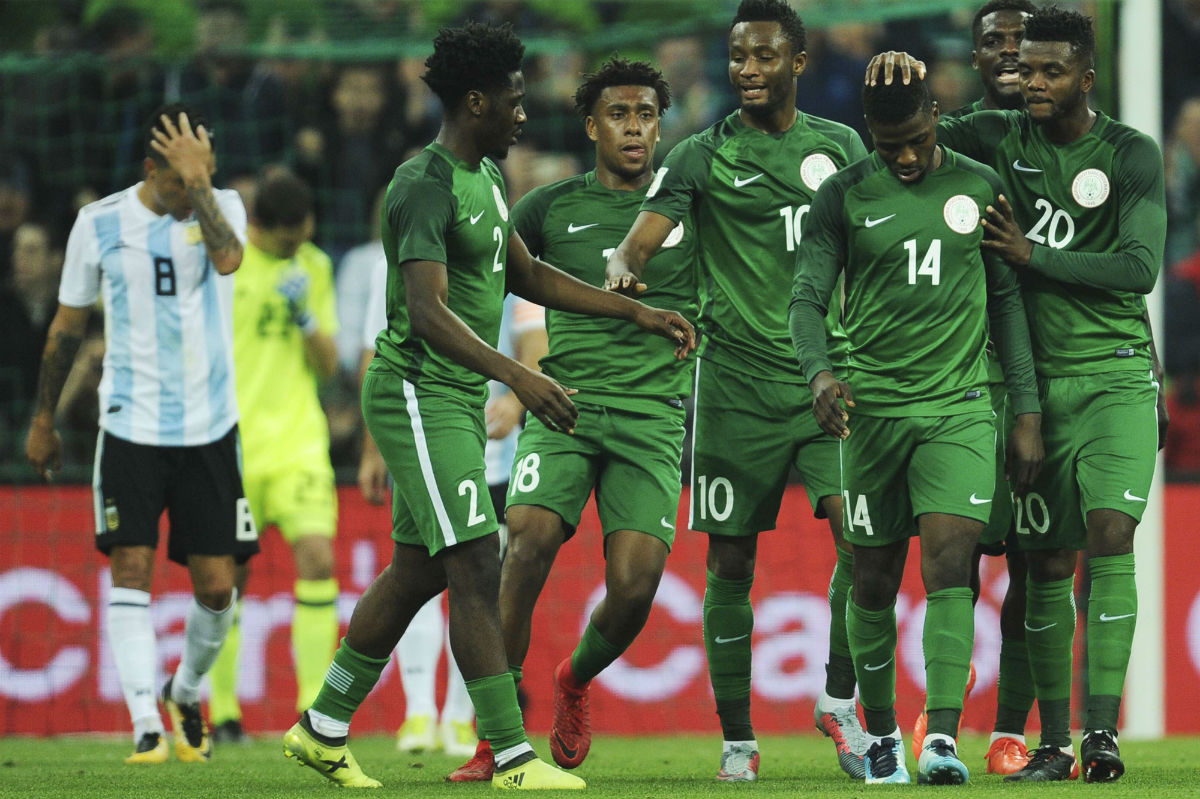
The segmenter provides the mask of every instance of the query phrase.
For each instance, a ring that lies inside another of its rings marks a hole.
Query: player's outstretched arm
[[[608,259],[604,289],[633,297],[645,291],[646,285],[640,280],[646,263],[659,249],[675,226],[667,217],[652,211],[642,211],[621,243]]]
[[[575,390],[566,389],[552,379],[504,355],[484,341],[447,306],[448,280],[445,264],[429,261],[409,260],[401,264],[406,291],[406,304],[412,332],[435,350],[467,368],[508,385],[530,412],[550,428],[569,432],[573,431],[578,412],[569,396]],[[596,289],[591,289],[600,295],[606,294]]]
[[[677,312],[653,308],[621,294],[596,288],[530,255],[519,235],[513,233],[508,242],[506,269],[508,289],[517,295],[549,308],[587,315],[624,319],[651,333],[674,342],[676,358],[683,358],[695,348],[695,333],[691,324]]]
[[[164,115],[162,119],[165,131],[155,129],[151,146],[167,160],[168,165],[179,173],[199,224],[207,253],[218,273],[224,275],[233,273],[240,266],[243,250],[241,242],[218,207],[211,183],[211,176],[215,170],[215,159],[208,133],[202,125],[193,131],[186,114],[181,113],[176,121]]]
[[[48,332],[42,360],[30,429],[25,442],[25,450],[28,461],[40,478],[49,481],[61,464],[61,440],[54,426],[55,410],[83,339],[90,309],[60,304]]]

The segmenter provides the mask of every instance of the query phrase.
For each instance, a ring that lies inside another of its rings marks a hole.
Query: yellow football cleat
[[[165,763],[169,757],[167,745],[164,734],[157,732],[149,732],[143,734],[136,747],[134,752],[123,761],[127,764],[158,764]]]
[[[439,727],[439,732],[443,749],[447,755],[458,757],[468,757],[474,755],[478,742],[475,732],[474,722],[464,721],[443,720]]]
[[[207,763],[212,759],[212,745],[207,726],[202,716],[199,702],[191,703],[178,703],[171,696],[172,677],[164,686],[161,699],[171,721],[174,739],[175,756],[182,762],[193,763]]]
[[[417,753],[436,750],[439,743],[434,719],[428,715],[420,715],[407,718],[399,729],[397,735],[397,747],[398,751]]]
[[[499,789],[516,790],[583,790],[586,786],[585,780],[554,767],[537,757],[518,766],[502,771],[497,769],[492,779],[492,786]]]
[[[364,774],[346,745],[330,746],[320,743],[298,721],[283,737],[283,751],[285,756],[297,760],[299,764],[313,769],[332,782],[342,787],[357,788],[377,788],[382,786],[380,782]]]

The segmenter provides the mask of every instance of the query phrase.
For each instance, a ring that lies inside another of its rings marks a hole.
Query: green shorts
[[[1016,508],[1015,524],[1018,542],[1023,549],[1058,549],[1081,550],[1086,547],[1086,513],[1098,509],[1116,509],[1140,521],[1145,509],[1157,457],[1157,385],[1148,370],[1039,379],[1045,463],[1031,490]]]
[[[589,495],[595,490],[597,508],[604,536],[619,530],[636,530],[660,539],[670,548],[673,544],[680,491],[680,463],[685,426],[685,411],[663,404],[662,413],[655,415],[578,402],[579,417],[573,435],[551,430],[531,415],[519,437],[505,508],[521,505],[541,506],[561,516],[570,538],[574,533]]]
[[[246,472],[243,477],[245,493],[260,533],[270,524],[276,525],[284,539],[291,545],[302,536],[334,537],[336,532],[337,504],[333,469],[327,456],[307,462],[294,463],[286,469],[267,474]]]
[[[1008,401],[1007,389],[1005,383],[990,383],[989,387],[996,430],[996,486],[991,507],[991,513],[978,544],[987,555],[1003,555],[1012,530],[1013,512],[1013,499],[1011,487],[1005,478],[1005,464],[1007,443],[1016,421]]]
[[[847,541],[857,546],[885,546],[917,534],[916,518],[927,513],[953,514],[986,523],[989,518],[995,486],[995,428],[990,411],[940,417],[871,417],[858,414],[852,417],[852,435],[841,443],[842,463],[844,535]]]
[[[431,556],[448,547],[495,533],[499,527],[486,483],[484,452],[486,433],[483,406],[446,394],[418,391],[412,383],[387,370],[368,370],[363,382],[362,409],[367,426],[396,484],[393,494],[393,540],[402,544],[426,547]]]
[[[697,358],[689,527],[698,531],[739,537],[774,529],[790,469],[794,466],[799,471],[816,517],[825,517],[819,503],[823,497],[839,495],[838,440],[821,431],[812,413],[812,394],[806,385],[753,379],[712,361]]]

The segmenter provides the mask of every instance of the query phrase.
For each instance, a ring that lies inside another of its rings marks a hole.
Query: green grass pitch
[[[984,773],[985,736],[964,736],[959,749],[971,771],[970,783],[962,787],[867,786],[850,780],[837,768],[832,744],[812,733],[768,737],[759,740],[763,754],[761,780],[756,784],[724,784],[714,781],[720,745],[716,736],[633,737],[596,737],[587,761],[576,772],[589,782],[585,797],[720,797],[729,795],[771,797],[862,797],[868,794],[896,797],[937,792],[961,797],[998,796],[1198,797],[1200,788],[1195,772],[1200,738],[1174,738],[1153,742],[1123,742],[1121,747],[1128,771],[1117,784],[1088,786],[1080,782],[1013,786]],[[261,737],[253,745],[220,747],[209,765],[188,765],[173,760],[161,766],[125,766],[121,760],[132,750],[128,739],[85,737],[0,739],[0,799],[41,797],[326,797],[345,794],[310,771],[282,757],[279,736]],[[438,754],[420,756],[397,754],[391,738],[366,737],[352,740],[352,748],[365,771],[383,782],[383,788],[365,793],[372,797],[493,796],[490,784],[447,784],[442,778],[461,761]],[[550,758],[542,735],[533,742],[543,757]]]

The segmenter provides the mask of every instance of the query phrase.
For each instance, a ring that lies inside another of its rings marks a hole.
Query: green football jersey
[[[447,302],[448,308],[490,346],[497,346],[505,293],[506,244],[512,231],[503,178],[498,167],[486,158],[474,169],[437,143],[431,143],[418,155],[398,167],[385,196],[382,224],[382,240],[388,264],[387,291],[387,325],[376,341],[376,355],[409,382],[424,390],[460,393],[481,404],[487,400],[487,379],[440,353],[412,332],[406,304],[406,290],[400,263],[419,259],[446,264],[448,284]]]
[[[798,383],[804,381],[791,346],[788,327],[788,289],[792,279],[796,246],[800,243],[813,196],[821,182],[840,169],[867,155],[859,135],[847,126],[798,112],[794,126],[779,134],[765,134],[744,124],[736,111],[708,129],[684,140],[671,151],[658,173],[642,208],[678,222],[691,214],[699,239],[701,356],[756,378]],[[838,308],[831,307],[829,322],[831,346],[837,353],[844,351],[844,335],[838,325]]]
[[[874,416],[941,416],[990,410],[985,349],[989,314],[995,322],[1017,414],[1037,409],[1036,384],[1026,325],[1015,275],[998,257],[981,252],[983,210],[1001,191],[999,179],[990,168],[943,148],[943,163],[914,185],[903,185],[876,154],[830,177],[816,193],[804,239],[797,252],[792,319],[797,357],[807,381],[833,366],[827,356],[821,321],[828,308],[839,273],[844,271],[845,295],[844,322],[850,343],[845,372],[855,396],[855,413]]]
[[[565,386],[579,390],[578,399],[628,410],[652,412],[662,409],[664,401],[677,400],[691,394],[693,357],[676,360],[673,347],[662,339],[645,335],[628,321],[548,310],[546,316],[550,352],[540,360],[543,371]],[[599,181],[594,171],[534,189],[513,207],[513,223],[532,254],[594,286],[603,286],[607,259],[633,225],[647,192],[611,190]],[[674,310],[695,323],[698,307],[695,260],[695,236],[687,217],[671,232],[660,251],[647,262],[643,276],[648,290],[638,298],[651,306]]]
[[[1162,263],[1166,232],[1166,216],[1163,161],[1157,145],[1149,137],[1099,112],[1091,132],[1067,145],[1057,145],[1022,111],[987,111],[941,122],[939,141],[992,165],[1002,177],[1019,226],[1035,245],[1028,269],[1022,270],[1021,285],[1030,321],[1038,374],[1053,377],[1150,368],[1150,335],[1144,320],[1145,296],[1153,287]]]
[[[1002,389],[1005,379],[1002,367],[995,347],[989,342],[988,354],[989,358],[989,382],[995,392],[998,386]],[[985,98],[980,98],[970,103],[948,112],[943,112],[942,118],[956,118],[980,111],[985,110]]]

